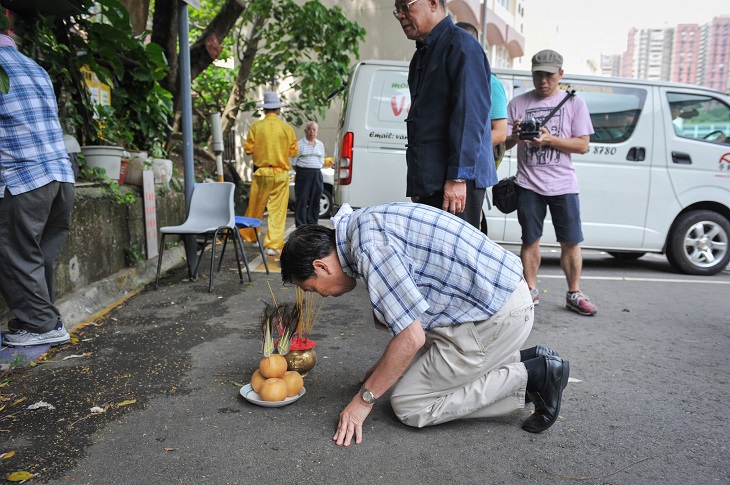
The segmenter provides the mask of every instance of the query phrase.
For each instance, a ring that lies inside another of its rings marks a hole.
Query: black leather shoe
[[[559,357],[559,354],[555,351],[549,348],[544,346],[539,345],[529,349],[521,350],[521,362],[540,356],[552,356]],[[525,403],[526,405],[532,402],[528,394],[525,394]]]
[[[521,350],[521,362],[540,356],[552,356],[559,357],[559,355],[556,351],[544,346],[538,345],[528,349]]]
[[[525,420],[522,426],[523,430],[533,433],[539,433],[547,429],[553,425],[559,414],[563,391],[567,385],[569,374],[569,362],[554,356],[546,356],[546,376],[545,383],[539,391],[528,392],[527,394],[531,400],[535,405],[535,412]]]

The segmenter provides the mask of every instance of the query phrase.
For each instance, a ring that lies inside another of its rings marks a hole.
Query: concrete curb
[[[68,331],[100,316],[143,289],[145,285],[155,281],[158,258],[156,257],[132,267],[118,272],[102,280],[86,286],[56,302]],[[185,248],[181,245],[166,250],[163,256],[161,276],[170,269],[185,264]]]

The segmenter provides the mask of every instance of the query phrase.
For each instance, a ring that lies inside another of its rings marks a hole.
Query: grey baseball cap
[[[535,54],[532,58],[532,72],[539,71],[551,73],[555,73],[562,69],[563,61],[563,57],[557,52],[552,50],[546,49]]]

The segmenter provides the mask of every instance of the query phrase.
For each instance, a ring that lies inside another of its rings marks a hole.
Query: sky
[[[730,15],[730,2],[726,0],[668,0],[664,1],[640,0],[576,0],[570,7],[561,2],[546,0],[525,0],[525,55],[516,68],[528,69],[532,55],[541,49],[550,48],[560,52],[564,57],[564,67],[567,72],[586,74],[591,72],[587,66],[587,59],[593,59],[598,63],[601,54],[622,54],[626,48],[628,32],[631,27],[644,28],[673,27],[681,23],[696,23],[701,25],[710,22],[714,16]]]

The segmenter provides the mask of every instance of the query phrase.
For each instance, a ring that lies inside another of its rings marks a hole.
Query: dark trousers
[[[0,290],[10,310],[18,321],[13,324],[13,330],[22,329],[36,333],[44,333],[55,329],[60,319],[60,314],[55,305],[55,266],[68,236],[74,200],[74,183],[52,182],[40,188],[14,196],[7,190],[0,202]]]
[[[323,177],[320,169],[296,167],[295,192],[295,222],[296,226],[304,224],[317,224],[319,219],[320,201],[323,190]]]
[[[475,184],[473,180],[466,180],[466,196],[465,211],[454,215],[461,218],[478,229],[480,229],[482,210],[482,206],[485,198],[486,188],[475,188]],[[442,190],[429,196],[419,198],[417,202],[441,209],[443,205],[443,201],[444,195]]]

